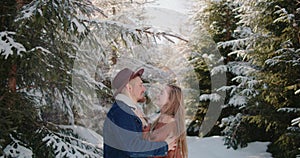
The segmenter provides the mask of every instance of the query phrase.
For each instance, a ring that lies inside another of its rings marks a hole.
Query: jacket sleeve
[[[133,157],[146,157],[161,156],[165,156],[168,151],[168,147],[167,143],[163,141],[161,142],[151,142],[147,140],[143,139],[142,126],[140,119],[136,116],[134,114],[131,110],[129,111],[124,111],[123,109],[119,109],[107,116],[109,117],[106,128],[109,128],[110,134],[109,138],[110,146],[126,152],[128,156]]]

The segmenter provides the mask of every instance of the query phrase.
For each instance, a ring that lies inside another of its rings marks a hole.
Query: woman
[[[169,151],[167,156],[161,157],[154,157],[157,158],[188,158],[187,149],[186,137],[185,120],[185,111],[183,103],[183,97],[181,89],[177,86],[173,85],[166,85],[164,89],[161,92],[157,99],[156,103],[159,107],[161,113],[157,120],[152,124],[145,134],[145,138],[151,141],[162,141],[169,137],[176,136],[176,146],[175,150]]]

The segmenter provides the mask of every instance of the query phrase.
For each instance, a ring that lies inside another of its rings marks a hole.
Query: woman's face
[[[162,89],[158,96],[156,101],[156,105],[161,109],[167,102],[169,97],[169,87],[167,86],[165,86],[164,89]]]

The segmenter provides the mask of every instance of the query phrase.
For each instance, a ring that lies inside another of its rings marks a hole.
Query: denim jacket
[[[133,157],[140,158],[144,158],[156,156],[165,156],[168,151],[168,146],[166,142],[151,142],[143,139],[142,130],[142,123],[140,119],[136,116],[131,108],[122,101],[116,100],[107,114],[107,117],[104,123],[103,133],[104,145],[104,158],[128,158]]]

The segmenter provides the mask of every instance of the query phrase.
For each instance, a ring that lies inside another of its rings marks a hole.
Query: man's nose
[[[143,84],[143,90],[145,93],[146,89],[146,88]]]

